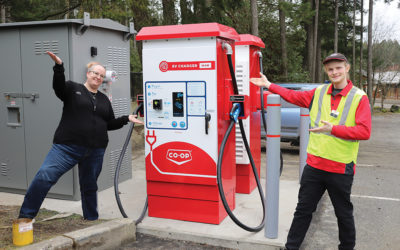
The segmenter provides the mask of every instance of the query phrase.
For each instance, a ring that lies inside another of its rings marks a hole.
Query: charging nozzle
[[[238,122],[238,119],[241,112],[241,105],[238,103],[233,103],[233,104],[230,114],[230,119],[236,123]]]
[[[225,110],[226,118],[224,119],[228,119],[235,122],[236,124],[238,119],[246,119],[249,115],[250,111],[248,96],[246,95],[231,95],[229,100],[231,104],[232,105],[227,105]],[[232,107],[230,111],[229,112],[229,107]]]

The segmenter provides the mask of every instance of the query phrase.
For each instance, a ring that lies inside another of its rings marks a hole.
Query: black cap
[[[339,53],[334,53],[328,56],[323,60],[323,64],[325,64],[330,61],[336,60],[339,61],[343,61],[347,63],[348,61],[347,59],[343,54]]]

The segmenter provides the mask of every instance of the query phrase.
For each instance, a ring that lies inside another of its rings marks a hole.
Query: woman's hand
[[[62,60],[57,56],[53,53],[49,51],[46,51],[46,52],[55,63],[60,65],[62,64]]]
[[[261,74],[261,78],[250,78],[250,82],[260,87],[264,87],[269,88],[271,84],[267,78],[264,74],[260,73]]]
[[[145,124],[140,120],[137,119],[137,115],[129,115],[129,117],[128,117],[130,122],[131,122],[139,124],[143,124],[141,125]]]

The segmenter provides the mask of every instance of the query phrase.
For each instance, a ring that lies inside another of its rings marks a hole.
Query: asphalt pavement
[[[372,121],[372,132],[370,140],[361,142],[359,152],[358,162],[352,190],[352,201],[354,208],[354,212],[357,236],[356,249],[361,250],[396,250],[400,249],[400,166],[400,114],[387,113],[374,115]],[[337,223],[333,208],[328,196],[325,195],[320,203],[316,212],[302,248],[305,250],[320,250],[337,249],[338,239]]]

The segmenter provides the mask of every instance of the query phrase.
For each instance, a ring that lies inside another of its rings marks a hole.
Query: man
[[[313,90],[301,92],[286,89],[271,83],[263,74],[261,78],[253,78],[249,80],[254,84],[260,86],[267,87],[269,91],[278,94],[287,101],[301,107],[306,107],[310,109],[310,136],[307,151],[307,162],[301,178],[298,198],[298,202],[285,247],[290,250],[299,248],[309,227],[312,218],[312,214],[316,209],[317,205],[323,194],[327,190],[335,211],[338,223],[340,244],[338,249],[354,249],[356,237],[353,213],[353,206],[350,199],[351,191],[356,164],[359,145],[359,140],[369,140],[371,128],[371,112],[368,98],[363,91],[355,87],[347,77],[350,67],[346,57],[339,53],[334,53],[323,59],[324,69],[332,84],[323,84]]]

